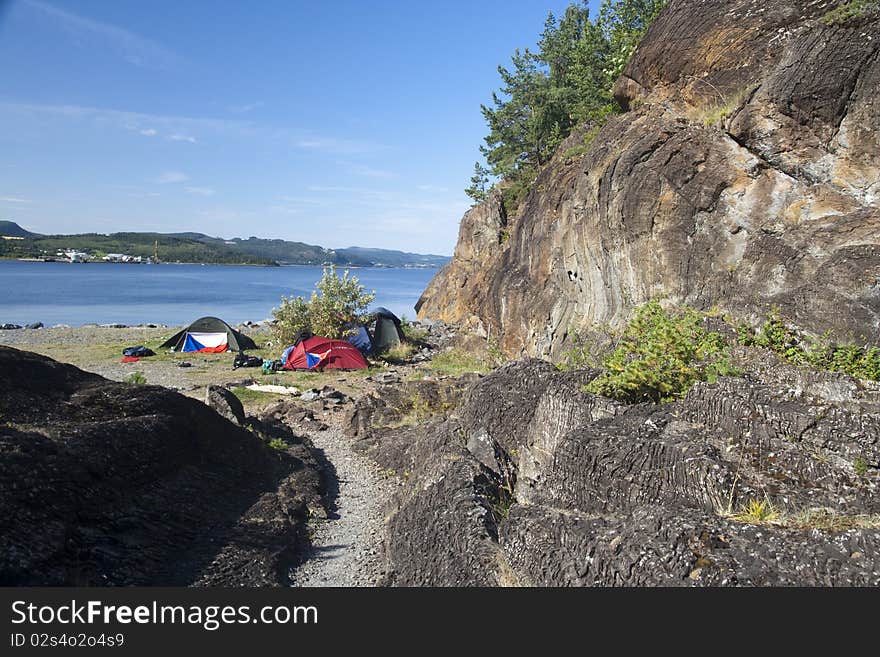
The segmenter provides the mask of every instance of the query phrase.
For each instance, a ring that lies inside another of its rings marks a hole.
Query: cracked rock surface
[[[547,362],[534,359],[519,360],[477,379],[457,395],[457,405],[414,427],[389,421],[389,408],[407,397],[401,392],[358,400],[349,429],[357,448],[401,476],[402,485],[390,504],[385,543],[388,585],[503,585],[584,586],[880,585],[880,503],[877,495],[880,461],[880,385],[791,366],[758,349],[738,355],[746,365],[743,376],[695,385],[684,399],[668,404],[624,405],[581,391],[595,371],[558,372]],[[762,520],[742,516],[742,508],[753,501],[768,503],[776,517]]]

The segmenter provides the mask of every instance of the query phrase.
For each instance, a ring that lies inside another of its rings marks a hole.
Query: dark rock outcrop
[[[0,585],[172,585],[267,586],[284,584],[304,545],[306,519],[321,508],[321,478],[310,444],[282,428],[248,419],[254,431],[237,426],[200,402],[160,387],[120,384],[34,354],[0,346],[0,552]],[[285,439],[287,450],[271,449],[257,436],[267,434]]]
[[[646,35],[614,89],[626,112],[606,123],[583,157],[566,158],[565,151],[582,137],[575,133],[538,177],[518,212],[506,216],[497,196],[468,212],[462,221],[454,259],[432,280],[419,303],[419,315],[473,326],[494,337],[508,354],[552,355],[559,352],[572,328],[625,321],[633,306],[656,297],[705,309],[716,305],[739,317],[756,321],[777,305],[786,319],[814,334],[833,328],[838,336],[880,341],[880,113],[875,96],[880,80],[880,7],[867,2],[859,15],[840,21],[831,19],[845,0],[671,0]]]
[[[223,417],[232,422],[240,426],[244,425],[245,421],[245,412],[241,401],[226,387],[215,385],[209,385],[206,389],[206,398],[205,403]]]
[[[880,385],[788,365],[761,349],[736,354],[745,371],[744,376],[695,385],[683,400],[666,404],[623,405],[581,390],[597,373],[588,371],[559,372],[538,359],[514,362],[472,383],[455,409],[416,426],[364,422],[366,416],[380,417],[404,395],[395,393],[384,403],[373,398],[360,399],[350,431],[357,433],[364,450],[382,466],[397,471],[404,483],[392,506],[387,531],[388,584],[401,585],[678,585],[880,585],[880,424]],[[741,513],[749,503],[761,503],[778,516],[770,523]]]

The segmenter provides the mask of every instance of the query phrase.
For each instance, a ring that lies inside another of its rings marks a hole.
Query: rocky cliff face
[[[671,0],[649,31],[614,89],[624,112],[603,127],[584,156],[564,156],[584,135],[573,134],[538,178],[517,213],[507,217],[497,197],[469,211],[462,220],[455,258],[431,281],[418,306],[419,316],[473,324],[494,337],[508,354],[548,355],[560,349],[570,328],[597,323],[621,324],[633,306],[659,296],[700,308],[719,307],[739,317],[756,320],[776,305],[788,320],[810,332],[834,329],[838,336],[880,340],[880,106],[880,9],[875,5],[845,19],[841,0]]]

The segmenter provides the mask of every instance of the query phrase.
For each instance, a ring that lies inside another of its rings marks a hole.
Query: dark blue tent
[[[354,345],[364,354],[385,352],[401,343],[405,340],[401,327],[400,319],[385,307],[377,307],[371,311],[365,324],[360,326],[351,326],[352,334],[346,337],[347,341]]]

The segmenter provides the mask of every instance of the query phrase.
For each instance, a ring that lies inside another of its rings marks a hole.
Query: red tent
[[[291,349],[283,366],[287,370],[357,369],[364,369],[369,366],[360,351],[350,343],[344,340],[335,340],[318,336],[314,336],[299,343]]]

